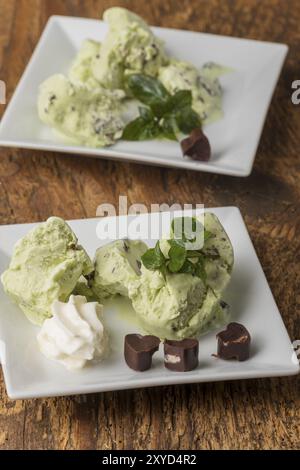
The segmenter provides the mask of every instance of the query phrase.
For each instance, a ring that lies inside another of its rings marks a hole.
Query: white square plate
[[[124,336],[129,333],[137,332],[137,327],[122,318],[117,301],[112,301],[105,309],[105,316],[112,342],[112,352],[108,359],[101,363],[86,368],[81,372],[68,372],[62,366],[44,358],[38,349],[36,337],[39,328],[32,325],[18,308],[13,304],[0,287],[0,335],[2,346],[2,365],[8,395],[14,399],[35,397],[77,394],[163,385],[287,375],[299,373],[299,365],[293,359],[293,349],[280,315],[255,252],[239,210],[233,207],[208,209],[217,215],[224,226],[233,244],[235,255],[235,262],[232,279],[225,299],[231,306],[233,319],[245,325],[252,335],[252,351],[251,358],[245,362],[224,361],[211,356],[216,350],[217,344],[214,331],[200,338],[199,366],[195,371],[184,373],[175,373],[164,369],[162,347],[154,357],[153,366],[150,370],[142,373],[132,371],[126,366],[123,355]],[[37,224],[0,226],[0,272],[7,268],[15,242]],[[92,257],[101,243],[96,235],[96,227],[99,219],[89,219],[69,222],[81,242]],[[170,218],[170,213],[162,213],[162,223]],[[148,216],[141,215],[141,226],[145,225]],[[154,223],[154,219],[158,214],[149,216]],[[155,241],[146,240],[150,245],[154,245]]]
[[[221,79],[224,90],[224,118],[218,122],[206,127],[205,131],[211,143],[213,156],[209,162],[199,162],[182,156],[178,143],[164,141],[126,142],[122,141],[109,148],[98,149],[71,145],[63,141],[49,129],[39,121],[36,108],[38,88],[41,82],[51,75],[60,72],[66,73],[83,40],[89,38],[102,41],[107,31],[106,23],[95,20],[54,16],[49,21],[38,45],[0,124],[0,145],[85,155],[113,159],[134,161],[141,163],[213,172],[239,176],[246,176],[250,174],[269,105],[288,49],[287,45],[255,41],[165,28],[153,28],[154,32],[165,41],[167,52],[176,58],[192,62],[197,67],[210,60],[233,68],[234,72]]]

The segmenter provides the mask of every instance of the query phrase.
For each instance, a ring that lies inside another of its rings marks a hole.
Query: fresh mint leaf
[[[165,280],[166,280],[167,272],[167,268],[166,259],[165,261],[161,266],[159,269],[160,272]]]
[[[170,110],[174,113],[175,113],[182,110],[186,108],[191,108],[192,104],[192,94],[190,90],[180,90],[170,97],[169,102]]]
[[[180,270],[184,264],[186,259],[186,250],[183,244],[179,243],[175,240],[171,240],[169,241],[170,245],[170,248],[168,254],[169,258],[168,267],[169,271],[173,273],[180,271]]]
[[[196,237],[199,233],[203,232],[203,239],[204,243],[214,235],[211,232],[205,229],[202,223],[195,217],[179,217],[172,220],[171,229],[172,234],[177,238],[174,239],[180,239],[191,242],[195,241]]]
[[[177,127],[175,118],[171,115],[165,115],[161,120],[160,124],[161,132],[161,136],[167,139],[177,141],[177,138],[175,132],[176,127]]]
[[[165,258],[161,250],[160,246],[160,242],[158,240],[157,242],[154,249],[157,257],[159,257],[163,262],[165,259]]]
[[[195,275],[195,264],[193,263],[188,259],[186,259],[184,263],[179,272],[188,274]]]
[[[151,109],[155,116],[159,119],[163,118],[165,116],[170,112],[170,108],[168,100],[164,102],[162,102],[155,104],[155,103],[151,105]]]
[[[147,75],[141,74],[133,74],[128,76],[127,83],[129,88],[134,97],[143,103],[151,107],[154,106],[159,106],[168,101],[170,97],[170,94],[161,82],[155,78]]]
[[[204,258],[200,256],[196,264],[195,265],[195,275],[200,278],[203,282],[204,283],[206,282],[207,276],[205,269]]]
[[[171,226],[171,230],[176,239],[180,239],[184,241],[192,241],[196,239],[196,234],[203,230],[203,226],[199,220],[195,217],[181,217],[173,219]]]
[[[139,117],[134,120],[128,123],[125,127],[123,131],[122,139],[130,141],[137,141],[148,140],[157,138],[160,134],[160,129],[154,117],[152,120],[147,120],[143,117]]]
[[[140,116],[126,126],[123,132],[122,139],[134,141],[161,138],[165,138],[171,140],[178,140],[177,135],[178,131],[188,135],[194,129],[201,126],[201,122],[199,116],[192,108],[192,94],[190,90],[179,90],[172,96],[160,81],[153,77],[142,74],[132,74],[127,77],[127,85],[133,97],[148,107],[139,107]]]
[[[157,117],[164,117],[168,115],[175,121],[174,124],[176,123],[176,114],[181,112],[183,110],[185,113],[186,108],[190,108],[193,114],[192,105],[192,94],[190,90],[178,90],[174,95],[170,95],[167,101],[161,102],[159,104],[155,104],[151,105],[152,110]]]
[[[141,259],[144,266],[148,269],[152,271],[158,270],[166,280],[167,273],[184,273],[199,277],[205,284],[207,277],[205,266],[205,256],[201,250],[187,250],[186,243],[192,239],[196,238],[196,234],[202,231],[207,238],[213,235],[210,232],[206,231],[200,221],[194,217],[182,217],[173,219],[171,226],[171,233],[178,235],[177,229],[181,234],[181,238],[171,238],[168,242],[170,246],[166,259],[160,248],[159,241],[154,248],[147,250]]]
[[[176,120],[178,127],[182,133],[186,134],[190,134],[193,130],[199,127],[201,127],[201,121],[199,115],[190,107],[185,107],[176,113]]]
[[[139,107],[139,113],[142,118],[147,121],[151,121],[154,117],[153,113],[150,108],[146,107]]]
[[[168,242],[171,248],[172,247],[176,247],[178,246],[185,249],[185,244],[183,240],[181,239],[175,239],[171,238],[173,239],[168,240]]]
[[[191,259],[194,258],[199,258],[197,257],[202,256],[202,253],[200,251],[194,250],[187,250],[187,258]]]
[[[164,266],[165,262],[165,258],[162,252],[161,251],[159,242],[158,241],[155,247],[155,248],[148,249],[141,258],[141,260],[146,269],[154,271],[154,270],[158,270],[162,268]]]

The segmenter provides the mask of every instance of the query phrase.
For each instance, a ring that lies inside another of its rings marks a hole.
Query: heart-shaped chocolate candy
[[[241,324],[234,322],[228,324],[226,329],[217,334],[218,344],[218,351],[217,356],[223,359],[235,359],[239,361],[243,361],[248,359],[250,355],[250,348],[251,338],[250,334],[246,328]]]
[[[164,344],[164,355],[165,367],[172,371],[179,372],[185,372],[190,371],[196,368],[198,364],[199,345],[199,341],[196,339],[188,338],[180,341],[174,340],[166,340]]]
[[[124,354],[125,360],[128,366],[132,369],[138,371],[143,371],[147,370],[151,367],[152,363],[152,357],[155,352],[159,349],[160,340],[158,337],[151,335],[147,335],[143,336],[138,334],[129,334],[125,336],[124,349]]]

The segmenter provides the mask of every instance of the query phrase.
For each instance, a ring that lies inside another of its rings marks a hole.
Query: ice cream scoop
[[[180,90],[191,90],[193,101],[193,109],[198,113],[203,124],[208,124],[217,120],[223,116],[222,107],[222,88],[218,77],[231,71],[230,69],[211,62],[204,64],[202,68],[198,69],[193,64],[175,59],[171,59],[170,63],[160,68],[158,77],[169,92],[173,94]]]
[[[53,128],[73,142],[92,147],[101,147],[112,144],[121,137],[124,125],[121,115],[121,107],[120,103],[126,94],[120,90],[107,90],[99,86],[93,87],[78,82],[74,83],[72,81],[60,74],[55,74],[42,83],[39,90],[38,103],[38,111],[40,119],[46,124]]]
[[[200,277],[184,272],[171,273],[167,271],[164,276],[162,272],[148,269],[142,266],[140,277],[130,282],[128,289],[132,304],[145,331],[161,338],[179,340],[197,335],[205,330],[206,326],[218,315],[220,308],[220,303],[225,289],[230,279],[234,260],[232,246],[228,237],[218,218],[213,213],[205,213],[203,223],[210,236],[205,242],[201,252],[205,277]],[[163,252],[168,252],[164,241]]]
[[[90,283],[92,289],[98,299],[105,299],[117,295],[122,295],[128,297],[128,285],[140,277],[141,257],[148,247],[144,242],[137,240],[125,240],[118,240],[103,246],[98,249],[95,256],[95,270],[94,275]]]
[[[98,87],[99,85],[94,77],[92,72],[93,64],[99,60],[101,52],[101,43],[96,41],[87,39],[83,42],[79,51],[73,62],[68,75],[69,79],[74,83],[82,84],[86,84],[91,87]]]
[[[125,88],[124,80],[126,76],[131,73],[142,73],[153,76],[156,76],[160,67],[168,62],[164,49],[162,41],[155,36],[147,24],[137,15],[124,8],[115,7],[106,10],[103,19],[108,23],[109,31],[102,43],[100,58],[93,65],[93,73],[95,78],[106,87],[113,89],[116,88]]]
[[[23,311],[29,320],[36,324],[41,325],[45,319],[52,316],[51,307],[55,300],[64,301],[68,299],[81,275],[87,275],[93,271],[93,264],[85,251],[78,243],[77,237],[65,221],[57,217],[51,217],[45,222],[40,224],[32,230],[15,245],[9,267],[0,277],[5,291]]]

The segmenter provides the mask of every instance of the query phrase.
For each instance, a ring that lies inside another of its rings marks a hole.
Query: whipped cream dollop
[[[99,361],[103,359],[107,354],[108,350],[108,336],[105,330],[102,317],[103,313],[103,306],[96,302],[87,302],[86,297],[72,295],[67,304],[59,301],[54,301],[51,308],[53,316],[49,319],[45,320],[37,337],[40,350],[47,358],[58,361],[70,370],[75,370],[83,368],[87,363],[94,360]]]

